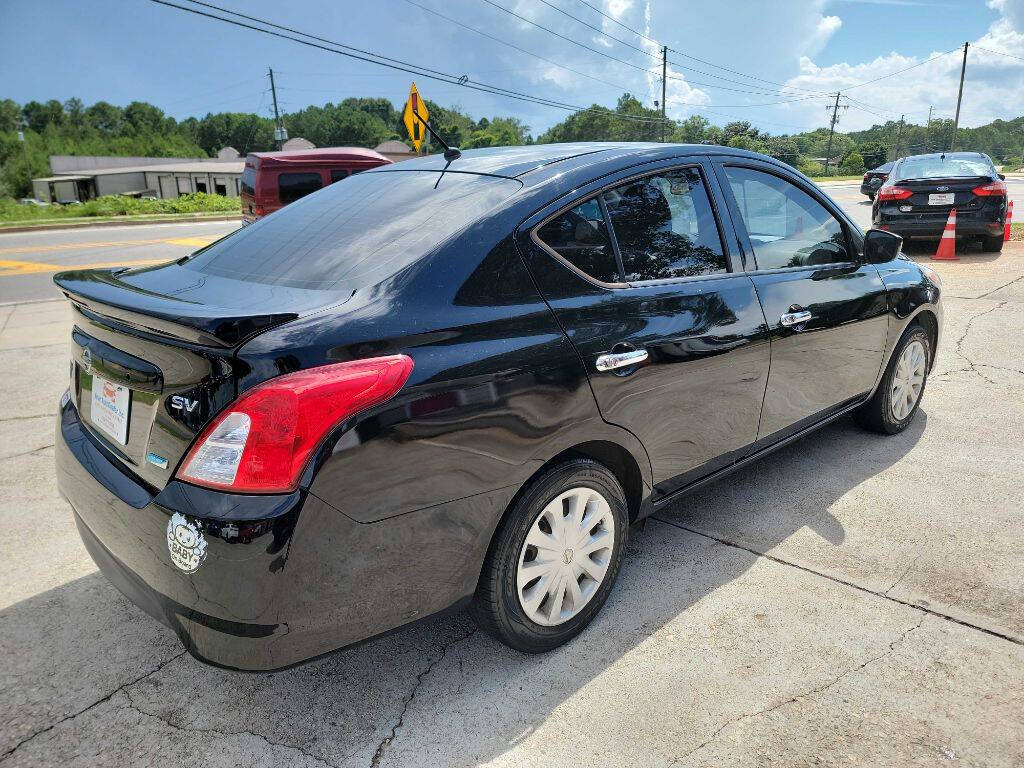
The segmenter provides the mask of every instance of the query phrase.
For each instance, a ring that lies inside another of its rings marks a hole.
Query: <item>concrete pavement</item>
[[[844,420],[685,500],[633,535],[624,571],[607,607],[583,636],[549,655],[526,657],[499,645],[460,616],[443,618],[276,675],[247,675],[211,669],[183,655],[173,634],[130,605],[96,572],[54,487],[52,414],[67,377],[68,309],[55,301],[0,308],[0,365],[7,375],[0,410],[0,569],[0,764],[81,766],[164,765],[203,766],[598,766],[925,765],[1018,766],[1024,763],[1024,533],[1024,389],[1024,246],[1010,243],[1002,256],[976,254],[936,266],[944,281],[947,315],[942,344],[919,417],[908,431],[891,439],[868,434]]]

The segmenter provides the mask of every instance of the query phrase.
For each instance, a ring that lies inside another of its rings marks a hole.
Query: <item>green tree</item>
[[[865,172],[865,164],[864,159],[860,153],[855,150],[848,153],[843,159],[839,169],[840,175],[857,175]]]
[[[681,142],[699,144],[708,138],[708,130],[711,125],[710,121],[702,115],[693,115],[683,121],[679,130],[674,137]]]

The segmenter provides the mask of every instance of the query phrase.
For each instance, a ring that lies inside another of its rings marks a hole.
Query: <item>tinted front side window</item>
[[[748,233],[759,270],[846,262],[850,260],[845,234],[839,221],[812,197],[794,185],[774,175],[746,168],[726,167],[726,173],[741,216]]]
[[[645,177],[605,192],[604,196],[623,263],[626,281],[630,282],[714,274],[726,272],[726,260],[712,208],[699,171],[693,167]]]
[[[600,205],[597,199],[590,199],[555,218],[536,231],[541,241],[578,269],[598,280],[605,282],[619,282],[620,278],[617,263]]]
[[[316,191],[322,187],[321,177],[319,173],[281,173],[278,178],[279,200],[282,204],[288,204]]]
[[[516,180],[456,173],[422,172],[377,172],[354,175],[343,184],[331,185],[320,194],[307,197],[226,237],[194,255],[184,266],[200,272],[255,282],[328,290],[349,291],[378,283],[421,258],[503,202],[522,187]]]

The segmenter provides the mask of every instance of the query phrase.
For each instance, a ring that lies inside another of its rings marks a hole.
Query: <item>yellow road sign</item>
[[[423,123],[429,120],[429,112],[419,93],[415,83],[412,83],[409,96],[403,115],[403,120],[416,152],[418,152],[426,134],[426,129]],[[421,118],[423,122],[417,119],[413,112]]]

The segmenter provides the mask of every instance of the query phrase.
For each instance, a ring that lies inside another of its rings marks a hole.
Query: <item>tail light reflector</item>
[[[1005,196],[1007,193],[1006,185],[1000,180],[998,180],[993,182],[973,189],[973,193],[978,196]]]
[[[878,198],[883,201],[890,200],[901,200],[909,198],[913,195],[913,191],[906,188],[894,186],[882,186],[877,193]]]
[[[413,360],[404,354],[320,366],[273,378],[246,392],[206,427],[182,463],[177,475],[181,480],[205,487],[255,493],[275,493],[294,491],[311,456],[333,428],[352,415],[390,399],[403,387],[413,369]]]

